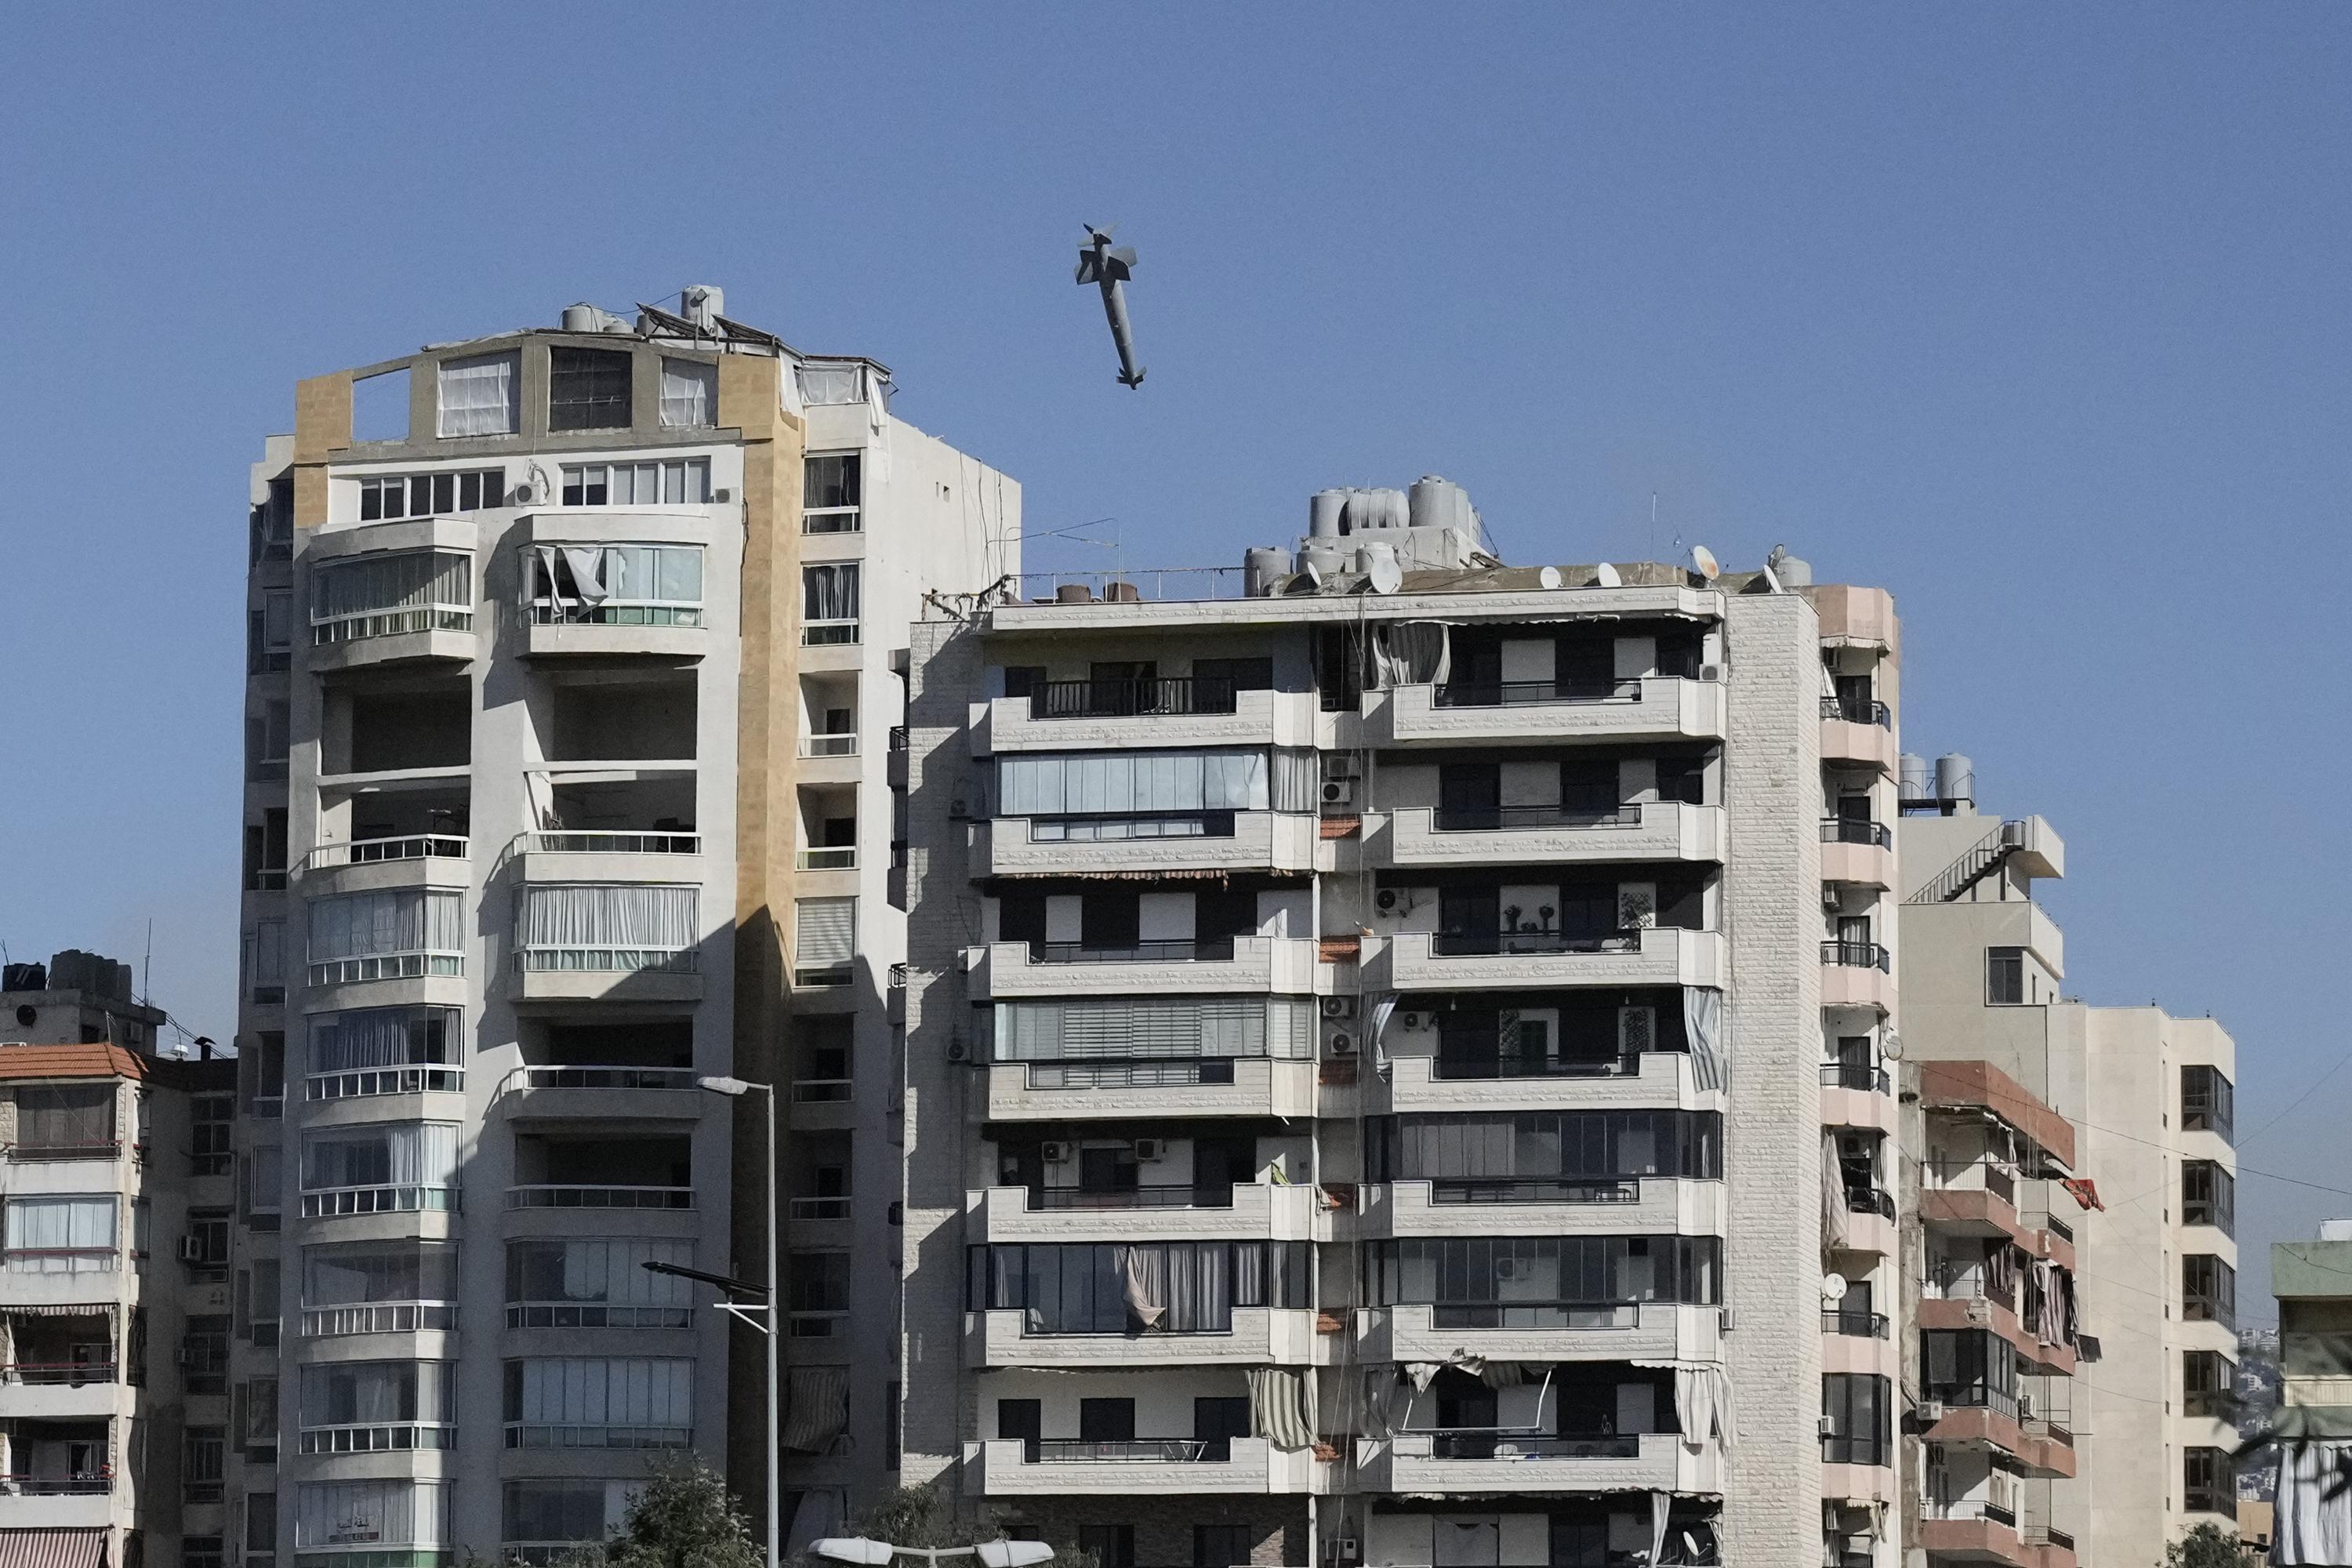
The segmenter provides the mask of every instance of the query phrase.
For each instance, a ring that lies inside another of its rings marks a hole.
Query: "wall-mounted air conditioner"
[[[1164,1159],[1166,1154],[1166,1140],[1156,1138],[1138,1138],[1134,1143],[1134,1152],[1138,1162],[1156,1162]]]
[[[1042,1156],[1045,1163],[1054,1164],[1067,1163],[1073,1157],[1073,1146],[1070,1142],[1059,1141],[1046,1141],[1042,1145]]]
[[[1357,1005],[1356,997],[1341,995],[1329,995],[1320,999],[1321,1016],[1327,1020],[1337,1020],[1351,1018],[1356,1016]]]

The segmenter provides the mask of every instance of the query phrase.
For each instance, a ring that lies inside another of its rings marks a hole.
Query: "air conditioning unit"
[[[205,1244],[202,1238],[194,1237],[182,1237],[178,1244],[178,1256],[181,1261],[192,1264],[201,1264],[207,1261],[207,1251]]]
[[[1618,1011],[1619,1050],[1621,1055],[1649,1053],[1656,1049],[1656,1008],[1644,1006],[1621,1006]]]
[[[2032,1419],[2035,1413],[2033,1401],[2031,1394],[2021,1392],[2018,1394],[2018,1415],[2021,1420]]]
[[[541,499],[536,487],[527,481],[516,485],[513,494],[513,504],[517,506],[528,506],[538,504]]]
[[[1335,1031],[1328,1037],[1327,1046],[1328,1054],[1336,1057],[1354,1055],[1357,1048],[1356,1037],[1351,1033],[1345,1031]]]
[[[962,1063],[970,1060],[971,1052],[970,1040],[959,1035],[950,1038],[946,1048],[946,1059],[950,1063]]]
[[[1402,1027],[1407,1030],[1417,1030],[1423,1028],[1433,1018],[1433,1015],[1425,1015],[1418,1011],[1405,1011],[1400,1016]]]
[[[1835,1418],[1823,1415],[1817,1419],[1817,1433],[1821,1438],[1830,1438],[1837,1436]]]
[[[1972,1298],[1968,1300],[1966,1308],[1966,1319],[1972,1324],[1990,1324],[1991,1321],[1990,1301],[1981,1298]]]
[[[719,504],[726,504],[731,502],[735,497],[731,488],[720,487],[715,489],[713,493],[715,501]]]
[[[1329,995],[1320,999],[1321,1016],[1327,1020],[1349,1019],[1355,1016],[1357,1008],[1356,997],[1342,995]]]
[[[1322,804],[1326,806],[1341,806],[1353,805],[1355,796],[1355,781],[1351,779],[1327,779],[1322,785]]]
[[[1158,1138],[1139,1138],[1134,1142],[1134,1153],[1138,1162],[1157,1162],[1165,1158],[1167,1140]]]
[[[1708,663],[1700,665],[1697,679],[1704,682],[1720,682],[1722,679],[1722,667],[1718,664]]]
[[[1507,1256],[1495,1259],[1495,1271],[1497,1280],[1505,1281],[1515,1280],[1519,1278],[1521,1270],[1520,1259]]]
[[[1843,900],[1841,892],[1835,884],[1824,884],[1822,889],[1822,904],[1824,910],[1834,911],[1841,908]]]
[[[1352,752],[1330,752],[1322,754],[1322,775],[1327,781],[1340,780],[1352,780],[1360,775],[1356,753]]]
[[[1403,897],[1399,889],[1390,888],[1379,889],[1374,900],[1376,911],[1381,915],[1394,918],[1402,915],[1404,906]]]
[[[1052,1164],[1067,1163],[1073,1157],[1073,1145],[1067,1142],[1056,1141],[1046,1141],[1042,1145],[1042,1156],[1045,1163]]]

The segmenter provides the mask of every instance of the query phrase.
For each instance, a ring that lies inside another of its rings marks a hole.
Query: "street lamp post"
[[[774,1087],[731,1077],[706,1076],[696,1079],[699,1088],[734,1099],[756,1090],[765,1097],[766,1126],[766,1178],[765,1199],[770,1210],[766,1254],[766,1304],[757,1323],[767,1338],[766,1554],[768,1568],[781,1568],[780,1425],[780,1343],[782,1327],[779,1294],[779,1226],[776,1209],[778,1161]],[[719,1306],[744,1321],[753,1322],[746,1307],[725,1301]]]

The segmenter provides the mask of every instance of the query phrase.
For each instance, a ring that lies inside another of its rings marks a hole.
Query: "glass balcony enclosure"
[[[562,625],[695,627],[704,625],[704,553],[701,546],[682,544],[534,544],[522,551],[522,606],[527,625]]]
[[[330,647],[381,637],[442,630],[466,632],[474,626],[473,562],[469,554],[452,551],[423,550],[368,554],[321,563],[311,574],[310,627],[312,646]]]

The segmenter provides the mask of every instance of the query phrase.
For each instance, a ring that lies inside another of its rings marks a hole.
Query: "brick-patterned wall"
[[[1723,1522],[1725,1562],[1795,1564],[1820,1561],[1822,1466],[1816,1423],[1821,1410],[1820,1293],[1820,847],[1821,788],[1818,630],[1812,607],[1795,595],[1736,595],[1727,602],[1727,738],[1725,753],[1728,860],[1722,907],[1732,972],[1724,1016],[1731,1065],[1724,1161],[1729,1214],[1725,1298],[1734,1315],[1725,1351],[1735,1388],[1740,1438],[1729,1450]]]

